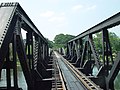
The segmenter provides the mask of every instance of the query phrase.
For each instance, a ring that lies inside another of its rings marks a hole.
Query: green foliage
[[[120,45],[120,39],[115,33],[111,32],[110,33],[109,35],[112,48],[112,49],[114,52],[119,51],[120,51],[120,47],[119,49]]]
[[[102,33],[97,33],[96,35],[95,33],[94,39],[94,43],[97,51],[100,52],[101,52],[102,48]]]
[[[120,47],[119,49],[120,43],[120,39],[115,33],[111,32],[109,32],[109,37],[110,43],[113,53],[117,53],[115,52],[120,51]],[[102,49],[102,33],[97,33],[94,37],[94,41],[97,51],[101,51]]]
[[[57,48],[64,47],[68,41],[74,38],[75,36],[67,34],[66,35],[62,34],[59,34],[55,36],[54,41],[54,48]]]
[[[68,41],[74,38],[75,38],[75,36],[67,34],[66,35],[64,34],[60,34],[56,35],[54,39],[54,43],[51,41],[47,39],[48,40],[48,44],[50,48],[56,48],[54,49],[64,47]],[[120,47],[119,49],[120,43],[120,39],[115,33],[111,32],[109,32],[109,35],[110,43],[113,53],[117,53],[115,52],[120,51]],[[101,32],[96,34],[95,35],[93,39],[96,49],[100,54],[102,51],[102,33]]]
[[[53,48],[54,44],[53,42],[48,39],[47,38],[48,43],[48,47]]]

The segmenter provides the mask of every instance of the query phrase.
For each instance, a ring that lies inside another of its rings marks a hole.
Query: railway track
[[[52,66],[54,69],[52,73],[52,77],[54,77],[54,80],[52,82],[52,90],[66,90],[66,89],[62,75],[59,67],[57,62],[57,58],[56,58],[55,54],[51,55],[53,56],[53,59],[54,61]]]
[[[62,84],[64,85],[61,85],[65,87],[64,88],[60,90],[102,90],[101,88],[94,83],[82,73],[76,68],[65,59],[59,54],[56,52],[54,52],[55,56],[54,54],[54,58],[56,58],[56,62],[57,68],[59,72],[60,77],[62,77],[59,79],[62,79]],[[56,89],[54,90],[59,90],[57,89]]]

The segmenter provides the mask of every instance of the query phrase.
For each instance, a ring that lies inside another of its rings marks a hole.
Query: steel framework
[[[82,33],[77,36],[73,39],[69,41],[68,40],[67,47],[66,59],[70,62],[81,71],[88,76],[92,75],[93,66],[96,65],[99,71],[97,75],[97,77],[90,77],[90,79],[91,79],[102,88],[106,90],[110,90],[108,89],[114,90],[114,82],[115,78],[117,75],[119,71],[120,59],[119,60],[120,55],[119,52],[115,61],[113,61],[112,49],[111,48],[109,37],[108,29],[109,29],[120,24],[120,12],[116,14],[102,22],[96,25]],[[102,52],[102,63],[101,61],[98,53],[96,49],[96,47],[94,43],[93,36],[97,33],[102,33]]]
[[[51,80],[47,80],[46,78],[51,78],[52,72],[49,70],[46,69],[52,68],[52,67],[48,65],[49,58],[48,45],[47,41],[39,31],[37,28],[30,19],[20,5],[16,2],[17,3],[2,3],[0,6],[0,72],[2,69],[6,69],[7,85],[7,87],[0,87],[0,89],[11,90],[17,90],[19,89],[18,85],[17,72],[17,60],[19,59],[21,65],[25,78],[28,88],[28,90],[40,90],[40,88],[50,90],[51,86]],[[23,40],[22,36],[21,29],[25,30],[27,32],[26,35],[26,40]],[[14,86],[11,86],[11,70],[13,70],[14,80]]]

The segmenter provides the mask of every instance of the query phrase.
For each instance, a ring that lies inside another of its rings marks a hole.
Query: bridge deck
[[[64,76],[66,80],[65,80],[67,83],[68,90],[87,90],[87,88],[85,88],[83,84],[80,82],[78,80],[74,75],[65,64],[61,59],[61,58],[58,57],[60,56],[57,56],[58,62],[59,65],[61,70],[62,70],[63,76]]]
[[[77,73],[73,72],[74,71],[70,68],[72,67],[69,67],[69,66],[64,60],[61,56],[62,55],[57,54],[59,53],[54,52],[56,56],[59,67],[60,67],[60,71],[62,72],[62,75],[64,79],[65,85],[66,83],[66,88],[69,90],[89,90],[87,89],[96,90],[102,90],[98,87],[94,86],[89,83],[87,83],[91,86],[89,86],[81,81],[80,78],[82,79],[82,77],[84,79],[85,79],[85,76],[84,78],[81,75],[81,78],[80,76],[78,77]],[[90,82],[86,80],[85,80],[84,81]]]

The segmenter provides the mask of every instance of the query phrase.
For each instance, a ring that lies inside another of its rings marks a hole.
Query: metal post
[[[16,33],[14,33],[13,37],[13,41],[12,45],[13,51],[12,49],[13,53],[13,61],[14,65],[13,63],[14,67],[13,69],[14,81],[14,86],[16,90],[18,87],[17,72],[17,64],[16,51]]]
[[[76,41],[74,42],[75,46],[75,51],[77,52],[75,52],[77,56],[77,59],[79,59],[79,53],[78,46],[78,42]]]
[[[103,56],[104,66],[106,66],[106,76],[110,75],[109,74],[110,66],[110,60],[111,58],[112,65],[113,63],[113,59],[112,52],[109,39],[108,30],[107,29],[103,29],[102,33],[103,43],[103,47],[102,45],[103,49]],[[109,58],[109,57],[110,57],[110,58]]]
[[[80,66],[82,54],[83,48],[83,43],[82,39],[79,39],[79,53],[80,51],[79,56],[80,59],[79,60],[79,66]]]
[[[9,66],[10,62],[10,56],[9,52],[10,54],[9,49],[10,49],[8,45],[8,51],[6,57],[6,73],[7,85],[7,89],[9,90],[11,87],[11,79],[10,66],[9,68],[10,64]]]

